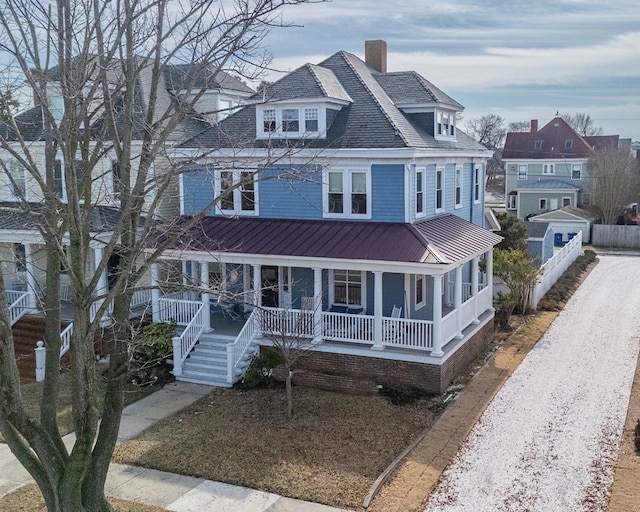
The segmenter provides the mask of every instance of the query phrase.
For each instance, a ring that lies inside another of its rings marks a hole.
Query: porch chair
[[[400,331],[397,325],[386,322],[383,334],[383,342],[392,342],[400,337]],[[402,307],[397,307],[395,304],[392,309],[391,318],[393,319],[397,319],[401,318]]]

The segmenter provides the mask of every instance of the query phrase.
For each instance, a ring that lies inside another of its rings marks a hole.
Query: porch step
[[[230,387],[233,385],[227,381],[227,345],[235,339],[233,336],[216,336],[210,333],[203,335],[185,361],[182,370],[182,375],[176,376],[176,380],[220,387]],[[234,377],[234,381],[243,374],[248,362],[243,362],[236,371]]]

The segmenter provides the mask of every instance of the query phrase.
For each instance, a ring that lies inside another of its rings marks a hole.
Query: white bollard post
[[[40,382],[44,381],[45,375],[45,369],[46,349],[44,345],[43,341],[37,341],[37,347],[33,350],[35,351],[36,367],[36,382]]]

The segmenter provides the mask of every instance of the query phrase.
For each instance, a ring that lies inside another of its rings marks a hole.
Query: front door
[[[279,281],[278,277],[279,273],[277,266],[262,266],[261,269],[262,304],[265,307],[279,307]]]

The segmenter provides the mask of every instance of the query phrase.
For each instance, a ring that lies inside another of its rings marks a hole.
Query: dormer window
[[[571,149],[573,145],[573,139],[566,139],[564,145],[564,149]]]
[[[455,136],[455,114],[449,112],[437,111],[436,118],[436,136],[453,137]]]
[[[257,107],[257,138],[311,138],[324,137],[326,128],[326,110],[318,106],[297,106],[289,104],[280,106],[265,108]]]
[[[317,132],[318,130],[319,108],[305,108],[305,132]]]
[[[534,150],[542,150],[543,145],[543,141],[541,140],[535,140],[534,143]]]
[[[276,109],[264,109],[263,112],[263,132],[276,132]]]
[[[285,133],[291,132],[298,133],[300,124],[299,121],[299,109],[282,109],[282,132]]]

